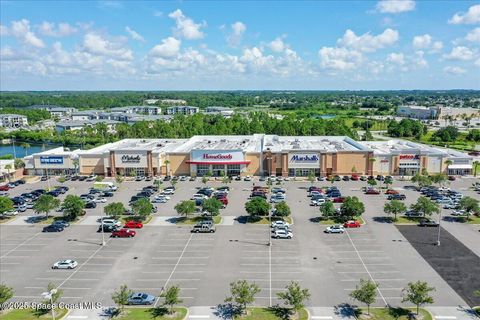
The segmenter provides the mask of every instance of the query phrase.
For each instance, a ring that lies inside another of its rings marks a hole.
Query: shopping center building
[[[346,136],[284,136],[256,134],[243,136],[194,136],[189,139],[127,139],[86,150],[66,151],[60,148],[26,157],[26,167],[29,174],[45,174],[46,170],[51,174],[78,172],[82,175],[94,174],[108,176],[124,175],[129,176],[143,175],[148,176],[171,175],[202,176],[208,174],[215,176],[247,176],[307,176],[311,174],[316,176],[345,175],[357,174],[362,175],[396,175],[409,176],[425,171],[432,174],[442,172],[454,175],[467,175],[472,173],[473,158],[460,152],[401,140],[358,142]]]

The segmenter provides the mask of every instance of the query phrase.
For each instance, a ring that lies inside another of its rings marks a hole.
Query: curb
[[[68,310],[67,313],[62,317],[58,319],[61,320],[66,319],[71,312],[71,310],[70,309],[66,309]]]

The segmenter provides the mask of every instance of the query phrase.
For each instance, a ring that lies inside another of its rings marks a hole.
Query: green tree
[[[141,219],[144,220],[153,212],[154,208],[149,198],[142,198],[133,202],[131,206],[136,215],[140,216]]]
[[[369,186],[373,187],[377,185],[377,183],[375,179],[368,179],[367,183],[368,183]]]
[[[460,208],[464,210],[469,213],[475,213],[480,211],[479,205],[479,201],[478,200],[468,196],[466,196],[462,198],[459,203]]]
[[[62,204],[63,214],[68,220],[73,221],[79,216],[83,213],[85,206],[85,202],[79,197],[75,195],[67,195]]]
[[[117,184],[119,184],[123,183],[124,179],[125,178],[121,175],[116,175],[115,180]]]
[[[446,175],[442,173],[439,173],[432,175],[430,178],[432,182],[432,183],[440,185],[442,185],[446,182],[448,178],[447,175]]]
[[[430,177],[428,175],[424,174],[420,174],[416,173],[411,179],[412,182],[417,184],[419,188],[420,187],[424,187],[432,185],[432,181]]]
[[[222,183],[225,185],[227,185],[231,183],[232,182],[232,178],[231,177],[226,175],[225,173],[224,176],[222,178]]]
[[[434,213],[440,213],[440,209],[438,205],[438,204],[423,196],[420,196],[417,200],[417,202],[411,205],[411,209],[415,211],[423,214],[423,217],[430,216]]]
[[[263,198],[259,197],[254,197],[248,201],[245,205],[245,209],[252,219],[257,219],[263,216],[267,216],[269,213],[270,208],[270,204]]]
[[[305,302],[310,299],[311,295],[308,289],[302,289],[298,282],[292,281],[284,288],[287,289],[283,292],[278,292],[277,295],[280,299],[284,301],[284,304],[290,307],[295,315],[305,306]]]
[[[194,213],[196,209],[195,202],[190,200],[184,200],[175,205],[174,209],[175,209],[180,216],[184,216],[188,218],[190,214],[192,214]]]
[[[277,216],[286,217],[290,216],[291,214],[291,210],[287,203],[285,201],[281,201],[283,202],[280,202],[275,205],[275,211]]]
[[[384,204],[384,212],[388,214],[393,214],[394,216],[394,221],[397,221],[397,215],[402,213],[406,211],[408,209],[407,208],[404,203],[398,200],[392,200],[389,202]]]
[[[155,179],[153,183],[153,185],[159,189],[160,191],[160,188],[163,183],[164,182],[160,179]]]
[[[356,216],[359,216],[363,214],[365,210],[364,204],[358,199],[359,198],[354,196],[352,197],[346,197],[340,208],[341,215],[345,217],[346,219],[350,219]]]
[[[16,169],[20,169],[25,167],[25,164],[23,160],[19,158],[15,158],[17,159],[14,159],[14,168]]]
[[[106,216],[108,216],[113,217],[117,219],[118,218],[125,213],[126,210],[122,202],[112,202],[104,207],[104,212]]]
[[[8,286],[4,284],[0,284],[0,311],[3,310],[3,307],[5,303],[6,302],[13,297],[14,293],[14,292],[13,288],[9,287]]]
[[[213,197],[203,201],[202,208],[205,211],[209,212],[211,215],[215,216],[219,215],[221,209],[223,205],[222,202],[214,197]]]
[[[10,211],[14,209],[14,205],[13,201],[9,198],[8,197],[0,196],[0,215],[4,216],[5,212],[6,212]]]
[[[427,282],[418,281],[416,282],[411,282],[407,284],[407,287],[402,290],[403,296],[402,302],[409,302],[416,305],[416,312],[418,316],[419,310],[419,306],[427,304],[431,304],[435,301],[431,295],[430,297],[430,292],[436,291],[434,287],[429,287]]]
[[[367,305],[367,314],[369,314],[369,309],[370,305],[374,303],[376,299],[377,295],[377,291],[378,285],[372,281],[368,280],[360,279],[360,284],[356,286],[356,289],[352,291],[349,295],[354,299],[358,301]]]
[[[393,178],[391,176],[387,176],[386,178],[385,176],[384,182],[387,186],[388,189],[393,183]]]
[[[326,202],[321,205],[320,205],[319,209],[324,219],[328,219],[336,216],[337,215],[337,211],[334,205],[331,201],[326,201]]]
[[[225,302],[229,303],[233,302],[237,304],[240,308],[241,314],[244,314],[248,305],[253,303],[255,300],[255,295],[259,293],[261,290],[256,283],[251,284],[244,280],[238,280],[238,281],[230,283],[231,296],[226,298]]]
[[[177,180],[173,179],[170,181],[171,186],[174,187],[175,187],[176,183],[177,185]]]
[[[315,175],[313,171],[311,169],[308,174],[308,178],[307,176],[309,182],[313,185],[315,181]]]
[[[10,183],[11,181],[11,177],[10,170],[12,169],[12,165],[11,164],[7,164],[6,166],[5,164],[5,168],[7,171],[7,178]]]
[[[480,161],[473,161],[473,176],[475,177],[477,176],[477,172],[479,166],[480,168]]]
[[[63,294],[63,290],[56,287],[53,283],[49,283],[47,286],[47,292],[51,292],[55,289],[56,292],[52,294],[52,298],[45,301],[46,303],[50,304],[51,302],[56,303],[60,298]]]
[[[125,305],[127,305],[129,297],[133,294],[133,290],[128,289],[127,285],[123,284],[125,285],[121,285],[119,289],[114,291],[114,292],[111,296],[112,299],[121,311],[123,311]]]
[[[42,194],[37,200],[33,206],[33,210],[38,214],[42,214],[42,213],[46,214],[47,219],[48,217],[50,212],[60,207],[60,200],[56,198],[51,195],[46,194]]]
[[[164,290],[160,297],[164,298],[164,305],[169,306],[169,313],[172,314],[174,305],[184,302],[179,298],[180,292],[180,287],[176,286],[171,286]]]

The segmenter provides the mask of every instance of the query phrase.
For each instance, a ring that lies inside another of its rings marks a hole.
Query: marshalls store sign
[[[289,168],[318,168],[320,163],[320,159],[319,154],[315,153],[293,153],[289,154]]]

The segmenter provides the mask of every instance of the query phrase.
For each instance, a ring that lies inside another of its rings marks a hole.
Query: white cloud
[[[129,49],[124,47],[124,39],[116,40],[118,39],[112,39],[110,40],[96,33],[91,32],[84,35],[83,46],[84,50],[90,53],[90,54],[97,55],[113,57],[118,60],[133,60],[133,52]]]
[[[376,7],[377,11],[381,12],[382,13],[399,13],[411,11],[415,9],[415,1],[411,0],[382,0],[377,3]]]
[[[8,27],[4,26],[5,25],[0,25],[0,36],[8,36],[9,34],[9,32]]]
[[[392,45],[398,41],[399,37],[398,31],[388,28],[382,33],[374,36],[368,33],[358,36],[350,29],[346,30],[346,31],[342,38],[338,39],[336,43],[340,46],[347,47],[357,50],[365,52],[372,52]]]
[[[278,53],[279,52],[281,52],[285,50],[286,46],[281,37],[277,37],[275,40],[271,41],[268,45],[271,50]]]
[[[390,53],[387,58],[387,62],[393,63],[397,65],[401,66],[405,65],[406,61],[405,62],[405,57],[403,53]]]
[[[162,40],[162,43],[155,46],[149,53],[153,56],[165,58],[169,58],[177,56],[180,50],[181,42],[181,41],[173,37],[169,37],[167,38]]]
[[[478,27],[472,30],[466,35],[465,39],[468,41],[476,43],[480,43],[480,27]]]
[[[176,28],[174,30],[177,35],[186,38],[184,39],[192,40],[201,39],[204,37],[204,33],[201,30],[202,27],[205,27],[206,23],[196,23],[190,18],[185,16],[179,8],[169,14],[169,17],[175,20],[176,24]]]
[[[55,23],[44,21],[43,23],[37,26],[38,32],[41,34],[45,36],[56,37],[61,37],[68,36],[77,32],[79,30],[67,23],[59,23],[57,28],[55,24]]]
[[[44,48],[45,46],[44,42],[34,34],[34,32],[30,30],[30,22],[26,19],[20,20],[11,22],[11,27],[7,29],[6,25],[1,27],[1,32],[2,36],[10,35],[13,36],[24,43],[30,46],[38,48]]]
[[[444,72],[453,75],[458,75],[465,74],[466,72],[466,70],[460,67],[452,66],[448,66],[443,69]]]
[[[415,36],[412,41],[412,44],[415,49],[423,49],[430,50],[430,52],[436,52],[440,51],[443,47],[443,43],[440,41],[433,41],[433,38],[428,34],[423,34],[425,35]]]
[[[132,39],[138,41],[143,42],[145,41],[144,37],[128,26],[126,26],[125,29],[128,34],[129,34]]]
[[[237,21],[231,25],[231,29],[232,29],[231,33],[227,36],[227,41],[230,46],[235,47],[239,45],[242,39],[243,35],[247,28],[245,24],[239,21]]]
[[[355,50],[351,50],[344,48],[326,47],[322,47],[318,52],[320,59],[320,64],[322,68],[341,71],[355,69],[363,59],[363,57],[361,53]]]
[[[452,18],[448,20],[448,23],[453,24],[475,24],[480,23],[480,4],[478,5],[474,5],[470,7],[466,13],[462,12],[456,12]]]
[[[466,61],[471,60],[475,58],[475,51],[467,47],[463,46],[458,46],[453,48],[452,48],[451,52],[443,55],[443,58],[449,60],[461,60]]]

